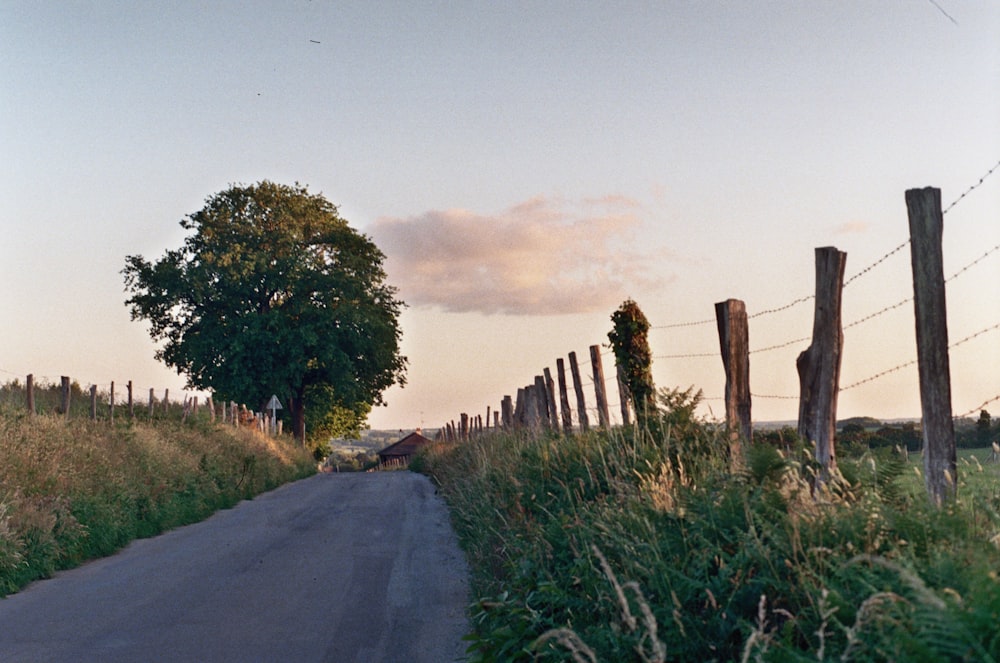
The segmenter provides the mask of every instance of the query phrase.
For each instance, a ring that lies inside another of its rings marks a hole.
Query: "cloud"
[[[663,280],[653,274],[651,255],[631,249],[642,240],[636,236],[642,221],[636,216],[638,205],[623,197],[609,196],[573,205],[539,196],[513,206],[500,214],[487,215],[464,209],[430,211],[406,218],[380,218],[369,228],[371,236],[387,256],[386,266],[390,281],[400,289],[401,298],[412,306],[437,307],[450,312],[478,312],[490,314],[539,315],[593,312],[615,307],[632,292],[661,284]]]
[[[861,234],[867,232],[870,227],[870,223],[862,221],[850,221],[839,225],[834,228],[834,233],[838,235],[851,234]]]

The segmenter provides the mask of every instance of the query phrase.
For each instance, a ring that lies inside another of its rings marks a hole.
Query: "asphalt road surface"
[[[61,662],[231,661],[444,663],[462,659],[468,626],[465,610],[468,598],[467,567],[450,525],[447,509],[427,478],[409,471],[366,474],[324,474],[291,484],[212,516],[209,520],[132,544],[122,552],[34,584],[0,601],[0,661]]]

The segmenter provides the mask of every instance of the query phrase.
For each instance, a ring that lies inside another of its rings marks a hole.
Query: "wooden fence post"
[[[148,410],[149,418],[152,419],[154,412],[154,405],[155,401],[154,388],[151,387],[149,390],[149,395]]]
[[[578,363],[575,352],[570,352],[568,356],[571,370],[571,376],[574,384],[574,388],[576,396],[578,417],[578,423],[582,431],[587,431],[589,428],[589,420],[586,408],[583,385]]]
[[[114,421],[115,397],[114,381],[112,381],[110,386],[109,407],[109,414],[110,422],[113,423]]]
[[[34,385],[33,374],[28,374],[26,377],[26,405],[29,416],[32,416],[36,414],[35,400],[34,395]]]
[[[61,410],[64,415],[65,419],[69,420],[70,412],[70,396],[71,392],[70,379],[68,376],[61,376]]]
[[[815,444],[816,459],[824,468],[821,480],[826,480],[836,469],[834,442],[837,402],[843,343],[843,334],[841,322],[841,304],[846,254],[833,247],[815,248],[816,272],[814,322],[811,345],[798,356],[796,364],[800,380],[800,395],[798,433],[805,442]]]
[[[616,363],[616,378],[619,392],[620,408],[623,426],[631,426],[630,409],[630,403],[631,397],[627,386],[624,380],[624,372],[622,366]]]
[[[502,423],[503,428],[508,429],[512,428],[514,419],[513,412],[513,406],[512,397],[509,395],[505,395],[501,403]]]
[[[534,387],[533,392],[535,396],[537,409],[538,419],[536,423],[536,427],[545,428],[551,428],[551,416],[548,405],[549,400],[547,386],[545,378],[541,374],[534,377]]]
[[[565,361],[560,357],[556,361],[557,373],[557,379],[559,391],[563,430],[566,435],[570,434],[572,430],[572,421],[571,410],[569,402],[565,372]]]
[[[525,391],[526,407],[525,411],[526,415],[526,425],[529,429],[536,430],[541,426],[541,419],[543,414],[543,410],[540,406],[540,395],[536,384],[534,383],[525,386]]]
[[[600,353],[600,345],[593,345],[589,347],[592,367],[599,421],[601,427],[606,429],[610,427],[610,421],[609,408],[606,395],[604,373]]]
[[[90,416],[92,421],[97,421],[97,385],[91,385],[90,390]]]
[[[128,407],[129,415],[130,419],[134,418],[133,385],[133,383],[130,379],[127,383],[127,395]]]
[[[722,359],[726,378],[725,391],[726,424],[728,429],[730,457],[735,466],[742,466],[742,443],[752,441],[751,396],[749,382],[749,360],[748,321],[744,301],[729,299],[723,302],[716,303],[715,307]]]
[[[518,393],[520,404],[515,411],[515,419],[516,425],[520,428],[527,428],[529,424],[529,410],[533,401],[533,396],[529,393],[531,389],[530,384],[524,387],[519,389]]]
[[[469,438],[469,417],[467,413],[460,413],[460,420],[461,424],[460,435],[462,440],[466,442]]]
[[[549,427],[557,432],[560,429],[559,418],[556,401],[555,384],[550,370],[547,366],[543,371],[544,375],[545,391],[547,399],[547,404]]]
[[[167,414],[169,410],[169,388],[165,388],[164,399],[164,414]]]
[[[931,501],[939,506],[957,495],[957,462],[950,388],[950,369],[942,243],[943,221],[940,188],[923,188],[905,191],[911,243],[915,319],[924,445],[924,466],[926,486]]]

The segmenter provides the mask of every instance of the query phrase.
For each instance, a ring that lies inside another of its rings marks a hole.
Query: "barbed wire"
[[[698,326],[712,323],[712,324],[716,323],[716,318],[708,319],[687,322],[653,326],[650,327],[651,330],[662,329],[670,329],[677,328]]]
[[[803,337],[775,345],[748,351],[752,354],[770,351],[787,347],[799,343],[812,340],[810,337]]]
[[[869,315],[854,321],[848,324],[843,327],[844,330],[851,328],[878,317],[913,301],[913,297],[909,297],[886,307]]]
[[[970,416],[978,411],[982,411],[988,405],[996,401],[1000,400],[1000,394],[986,400],[978,406],[968,411],[958,415],[954,415],[953,418],[964,418]]]
[[[972,185],[950,204],[941,214],[946,214],[970,193],[983,184],[985,180],[997,170],[1000,166],[1000,161],[999,161],[991,167],[976,183]]]
[[[799,396],[771,395],[768,395],[751,393],[752,398],[769,400],[795,400],[799,399]]]
[[[910,240],[908,239],[880,257],[844,282],[845,287],[868,273],[910,244]],[[942,214],[946,214],[963,200],[973,191],[982,185],[996,170],[1000,169],[1000,160],[986,171],[986,173],[954,200],[943,210]],[[749,319],[784,311],[806,301],[814,299],[814,294],[796,299],[785,305],[761,311],[748,316]],[[716,322],[714,318],[702,320],[653,326],[650,329],[668,329],[702,325]]]
[[[843,287],[845,288],[854,281],[867,274],[886,260],[910,244],[910,240],[908,238],[906,241],[882,256],[874,262],[870,264],[860,271],[852,276],[844,282]]]
[[[845,391],[853,388],[876,380],[889,374],[918,363],[918,359],[913,359],[875,374],[869,377],[840,388],[840,391]],[[984,334],[995,330],[1000,329],[1000,322],[989,327],[984,328],[949,345],[947,349],[951,350]]]
[[[949,282],[956,278],[986,258],[1000,249],[1000,244],[997,245],[988,250],[982,255],[963,267],[945,280]]]

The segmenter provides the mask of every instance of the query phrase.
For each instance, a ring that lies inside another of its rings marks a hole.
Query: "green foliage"
[[[329,201],[299,185],[287,186],[264,181],[250,186],[234,186],[209,198],[204,208],[181,221],[182,228],[193,232],[180,249],[169,251],[155,264],[138,255],[129,256],[123,271],[132,318],[149,321],[151,338],[163,344],[156,357],[186,375],[191,386],[212,391],[221,398],[261,408],[272,393],[280,395],[291,415],[296,437],[301,437],[305,422],[303,407],[306,403],[324,412],[340,407],[361,415],[361,405],[380,404],[383,390],[404,380],[406,359],[399,354],[398,316],[402,306],[382,267],[384,255],[368,238],[352,229]]]
[[[694,390],[661,392],[661,425],[642,431],[631,429],[567,437],[496,436],[438,448],[425,457],[420,469],[439,481],[473,570],[473,633],[469,638],[472,661],[775,661],[1000,660],[1000,641],[995,627],[1000,598],[996,541],[1000,541],[1000,492],[996,488],[942,510],[931,507],[921,490],[910,490],[914,461],[900,448],[867,449],[855,457],[841,459],[842,475],[817,488],[811,450],[792,433],[760,438],[747,448],[746,475],[732,476],[721,429],[694,416]]]
[[[613,327],[608,335],[617,365],[621,370],[623,381],[631,396],[637,417],[642,421],[656,410],[656,394],[651,371],[652,356],[647,336],[650,324],[638,305],[629,298],[611,316]]]
[[[0,596],[13,592],[29,582],[90,559],[115,552],[135,538],[151,536],[171,528],[200,520],[214,512],[284,483],[316,472],[314,462],[301,447],[246,431],[213,425],[205,420],[137,422],[122,420],[115,424],[49,415],[29,416],[0,409]]]

